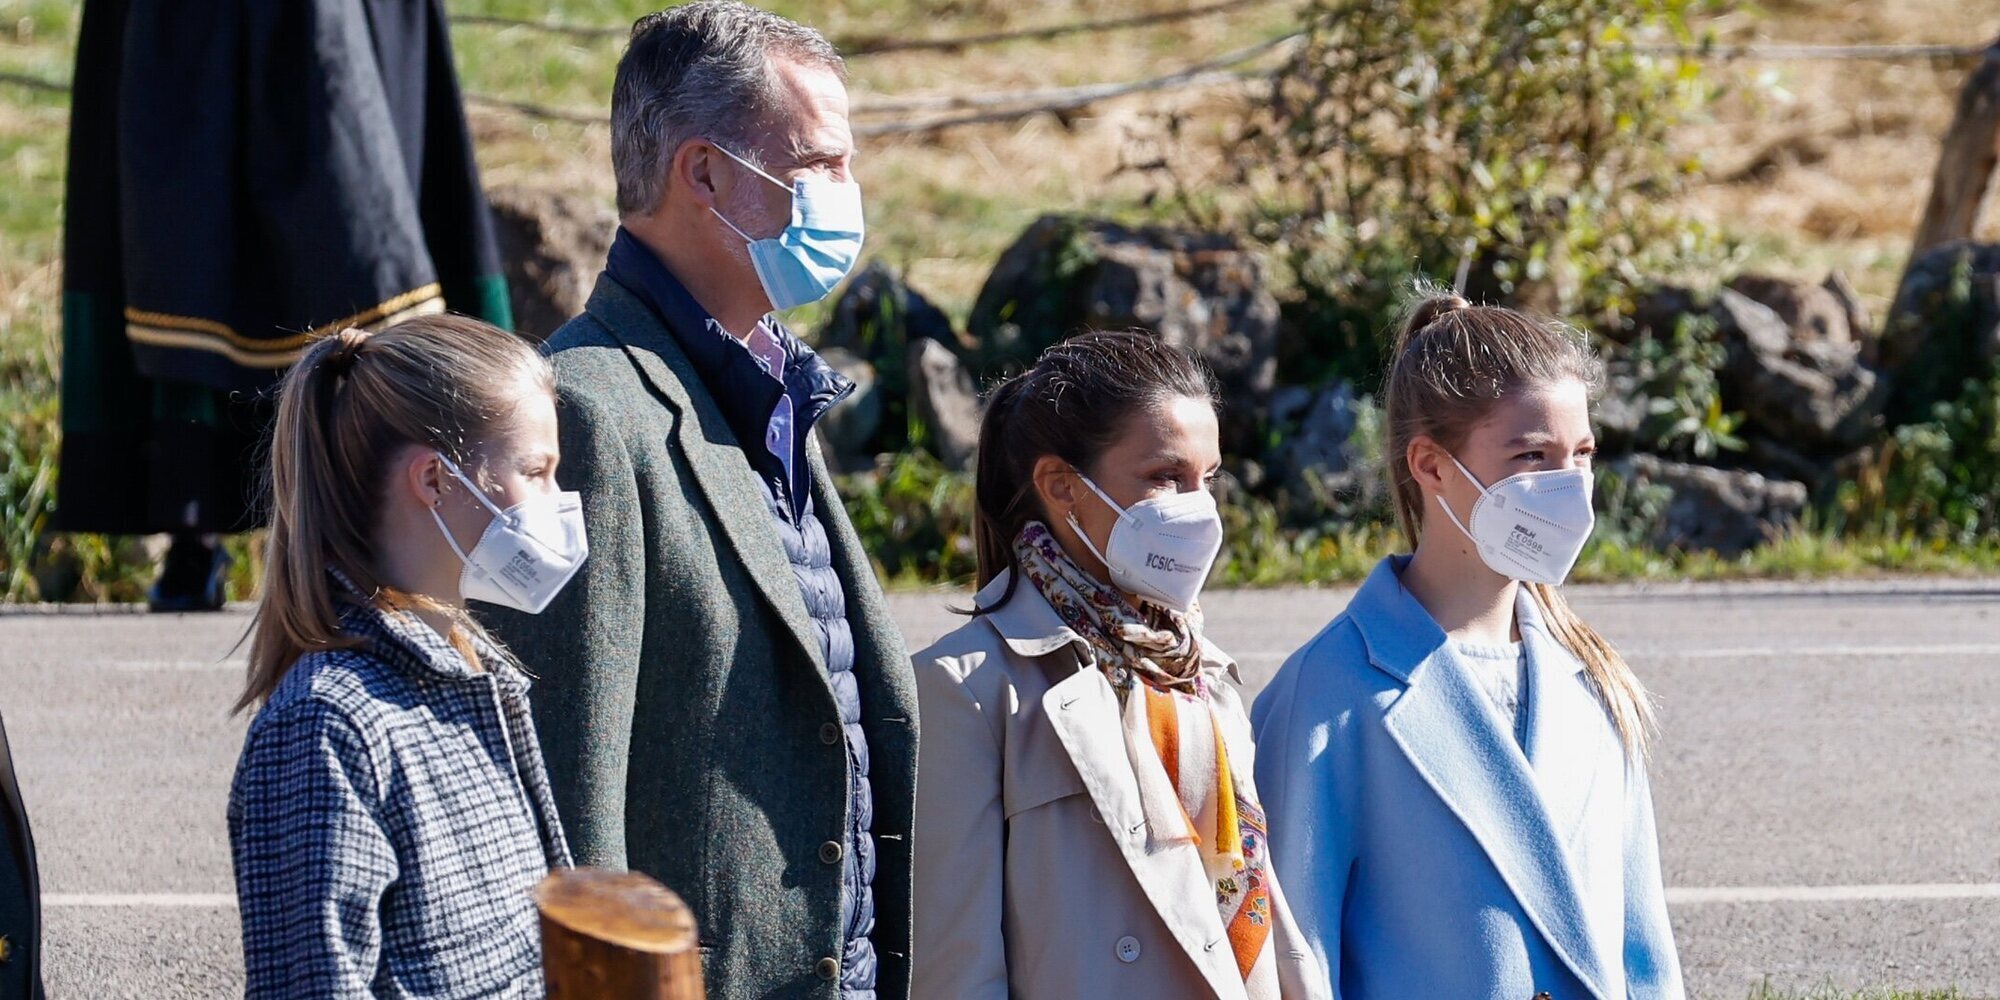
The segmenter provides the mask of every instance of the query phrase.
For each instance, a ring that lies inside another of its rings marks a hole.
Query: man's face
[[[789,224],[792,210],[791,183],[797,178],[816,176],[839,182],[851,181],[854,144],[849,122],[849,106],[846,87],[830,68],[779,58],[772,60],[773,102],[772,112],[751,129],[747,149],[730,150],[760,164],[766,173],[787,185],[783,188],[724,156],[716,176],[718,210],[751,237],[761,239],[777,236]],[[748,267],[748,251],[732,233],[729,240]]]

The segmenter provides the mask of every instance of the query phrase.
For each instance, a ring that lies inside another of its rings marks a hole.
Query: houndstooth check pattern
[[[233,783],[229,819],[245,949],[247,998],[539,998],[543,995],[538,918],[529,893],[549,869],[570,865],[529,712],[526,678],[505,654],[483,643],[477,648],[486,670],[476,672],[452,646],[418,620],[357,605],[343,615],[343,629],[363,641],[359,649],[309,653],[297,662],[251,725]]]

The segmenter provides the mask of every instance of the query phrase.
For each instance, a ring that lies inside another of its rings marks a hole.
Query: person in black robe
[[[259,447],[274,414],[270,388],[314,338],[348,327],[378,328],[415,314],[449,309],[512,327],[490,213],[477,174],[440,0],[298,0],[191,5],[165,0],[86,0],[73,87],[64,252],[62,426],[56,529],[117,534],[172,533],[173,543],[149,597],[157,611],[218,608],[228,562],[216,536],[261,527]]]
[[[39,885],[34,846],[16,780],[4,722],[0,722],[0,1000],[43,1000]]]

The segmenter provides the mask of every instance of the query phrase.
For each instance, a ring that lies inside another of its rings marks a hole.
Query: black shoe
[[[167,613],[220,611],[225,606],[225,583],[233,560],[219,542],[207,542],[197,535],[176,535],[164,561],[160,577],[148,592],[148,606],[151,611]]]

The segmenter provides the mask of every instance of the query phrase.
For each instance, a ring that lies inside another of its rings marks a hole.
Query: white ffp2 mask
[[[1067,523],[1086,547],[1107,566],[1115,585],[1172,610],[1186,612],[1192,608],[1218,556],[1223,540],[1223,524],[1213,495],[1205,489],[1151,498],[1123,509],[1086,476],[1077,476],[1119,516],[1101,553],[1071,514]]]
[[[589,554],[579,493],[567,492],[537,495],[503,511],[448,458],[438,454],[445,467],[494,515],[478,542],[469,553],[461,547],[435,508],[430,511],[445,539],[464,564],[460,589],[463,597],[534,614],[542,612],[579,569]]]
[[[1440,494],[1439,502],[1447,517],[1473,542],[1485,564],[1495,572],[1512,579],[1559,586],[1575,564],[1595,525],[1590,471],[1576,468],[1520,473],[1486,487],[1453,456],[1454,465],[1482,492],[1469,517],[1470,526],[1460,520]]]

